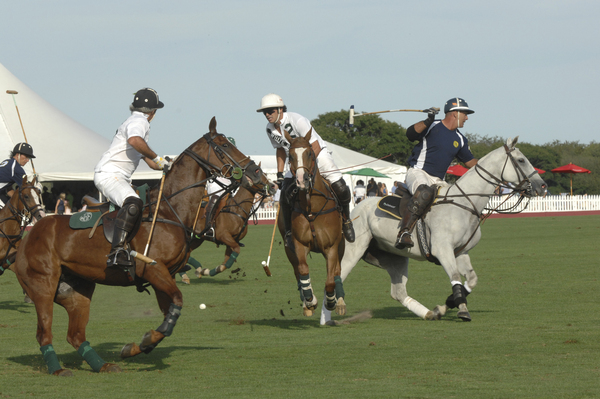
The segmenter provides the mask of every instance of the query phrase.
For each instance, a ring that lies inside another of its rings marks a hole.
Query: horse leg
[[[325,308],[330,311],[335,309],[338,315],[344,315],[346,311],[345,303],[343,299],[343,286],[340,276],[340,266],[338,254],[338,245],[333,246],[324,250],[324,257],[326,258],[327,268],[327,277],[325,287]],[[341,295],[339,299],[341,302],[338,308],[338,303],[337,292]]]
[[[361,219],[354,224],[356,235],[355,243],[348,243],[345,247],[344,254],[340,263],[340,274],[339,279],[340,283],[339,287],[336,283],[336,295],[338,298],[346,298],[341,283],[343,283],[352,270],[357,264],[367,249],[370,241],[372,237],[369,230],[365,230]],[[334,324],[331,320],[331,311],[325,307],[325,301],[323,301],[321,312],[320,325],[327,325]],[[344,306],[346,305],[344,299]]]
[[[62,306],[68,312],[69,322],[67,340],[77,351],[95,372],[122,372],[121,368],[117,365],[113,363],[107,363],[97,354],[86,339],[86,326],[89,321],[89,316],[91,299],[95,288],[95,283],[72,276],[66,276],[65,280],[60,282],[55,299],[55,302]]]
[[[303,303],[303,314],[306,316],[312,316],[316,307],[318,302],[313,290],[309,273],[309,268],[306,259],[308,248],[303,247],[299,242],[295,241],[294,243],[296,258],[298,262],[297,266],[294,266],[296,273],[298,285],[298,289],[300,293],[300,297]]]
[[[141,344],[131,343],[127,344],[121,349],[121,358],[127,358],[135,356],[143,352],[147,354],[151,352],[164,338],[171,335],[178,319],[180,315],[183,304],[182,295],[168,271],[167,267],[164,264],[158,263],[156,265],[148,266],[142,276],[153,286],[159,306],[165,317],[162,324],[155,330],[151,330],[144,334]]]
[[[33,299],[37,315],[37,328],[36,337],[44,360],[48,368],[49,374],[60,376],[73,376],[72,371],[62,368],[52,344],[52,329],[54,298],[60,275],[60,271],[56,272],[51,266],[36,265],[36,272],[29,271],[27,254],[22,254],[21,258],[15,263],[14,270],[21,285],[29,297]]]
[[[438,306],[433,310],[441,315],[446,312],[448,308],[458,307],[458,311],[457,316],[464,321],[471,321],[471,317],[467,307],[467,296],[470,292],[467,279],[466,287],[462,282],[461,277],[462,272],[468,273],[472,283],[476,284],[477,278],[471,266],[468,254],[463,254],[458,257],[450,256],[444,256],[443,259],[438,256],[439,259],[451,280],[452,289],[452,293],[445,302],[445,308]]]
[[[214,276],[232,267],[232,266],[236,261],[240,253],[241,248],[237,242],[233,238],[229,233],[228,235],[221,237],[217,235],[218,240],[227,246],[224,262],[222,264],[211,270],[205,269],[202,270],[202,275],[209,276]],[[220,232],[218,230],[217,234]]]

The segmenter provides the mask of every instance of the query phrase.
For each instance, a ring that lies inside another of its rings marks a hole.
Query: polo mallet
[[[280,206],[278,206],[275,222],[273,230],[272,236],[269,253],[267,261],[263,261],[262,264],[264,268],[266,275],[270,277],[271,273],[269,267],[272,249],[274,241],[274,237],[276,230],[278,221],[278,217],[280,209]]]
[[[429,109],[420,110],[418,109],[400,109],[380,111],[355,114],[354,107],[354,105],[351,105],[350,109],[349,118],[349,127],[353,127],[354,123],[354,118],[360,116],[368,115],[385,113],[394,112],[429,112]],[[440,108],[433,108],[439,112]]]
[[[146,257],[148,252],[149,247],[155,225],[158,212],[162,196],[166,172],[163,171],[158,197],[154,214],[151,228],[148,239],[147,244],[145,248],[143,256]]]
[[[13,100],[18,116],[22,130],[24,137],[25,142],[29,144],[26,135],[23,125],[19,110],[16,102],[15,95],[19,92],[15,90],[7,90],[6,93],[12,95]],[[33,159],[30,159],[32,168],[35,176],[37,174],[34,166]]]

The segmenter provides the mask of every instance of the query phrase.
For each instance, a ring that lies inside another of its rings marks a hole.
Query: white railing
[[[534,212],[562,212],[581,211],[600,210],[600,195],[592,195],[558,196],[539,197],[531,198],[529,202],[525,199],[514,210],[512,207],[518,202],[518,197],[514,196],[507,199],[507,196],[493,196],[490,200],[487,207],[493,209],[497,208],[502,209],[510,208],[512,212],[521,212],[525,213]],[[275,220],[277,209],[268,203],[268,206],[259,209],[256,213],[258,220]]]

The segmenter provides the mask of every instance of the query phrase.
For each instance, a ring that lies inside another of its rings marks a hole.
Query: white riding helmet
[[[257,112],[261,112],[266,109],[271,108],[282,108],[285,106],[283,101],[281,97],[280,96],[276,94],[271,93],[266,95],[261,99],[260,109],[257,109]]]

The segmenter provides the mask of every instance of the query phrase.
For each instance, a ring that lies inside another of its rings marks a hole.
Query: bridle
[[[41,198],[41,191],[33,184],[29,183],[17,189],[14,195],[18,195],[18,199],[17,204],[21,204],[23,208],[19,211],[19,207],[12,204],[12,201],[7,201],[4,208],[8,208],[11,214],[7,217],[3,219],[0,219],[0,226],[4,225],[4,222],[12,220],[16,221],[20,226],[19,234],[8,234],[0,227],[0,238],[6,238],[9,244],[6,252],[0,263],[0,269],[3,269],[1,265],[5,262],[11,249],[16,247],[16,245],[22,237],[25,228],[31,221],[33,217],[38,220],[42,218],[41,214],[43,207],[41,204],[37,203],[32,208],[28,205],[23,193],[26,189],[33,190],[37,193],[39,198]]]

